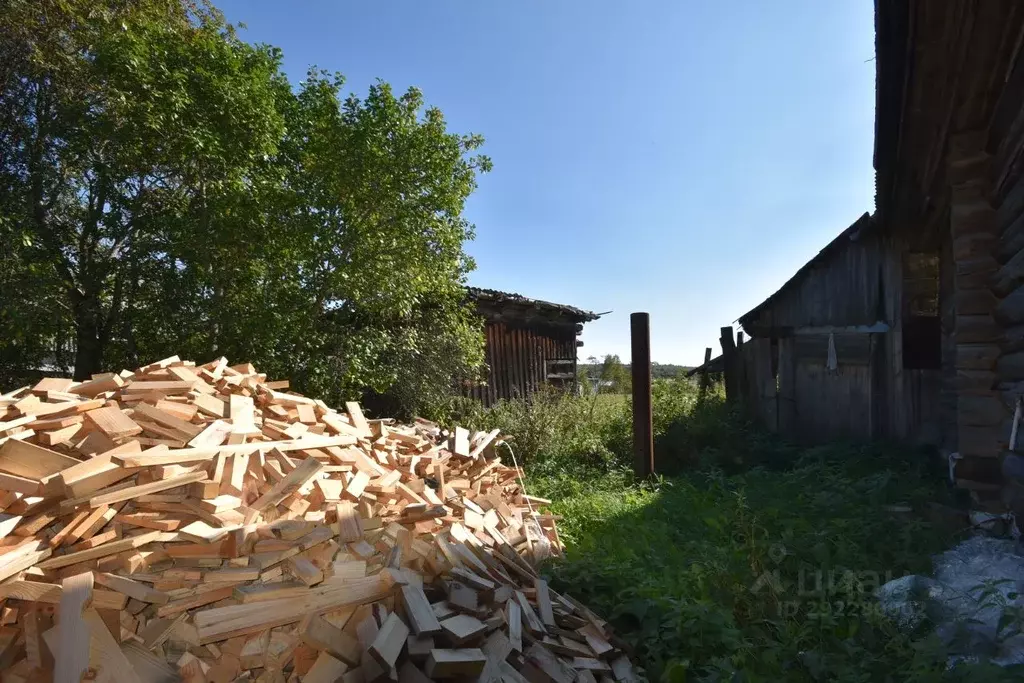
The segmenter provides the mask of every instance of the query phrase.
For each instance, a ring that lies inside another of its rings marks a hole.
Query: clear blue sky
[[[585,327],[580,358],[614,352],[629,358],[629,312],[650,311],[654,361],[697,364],[706,345],[717,346],[718,330],[767,297],[834,236],[873,205],[872,153],[874,86],[872,0],[644,0],[368,1],[215,0],[231,22],[245,22],[244,39],[281,46],[288,74],[297,83],[311,64],[346,75],[348,87],[360,94],[378,77],[400,90],[415,84],[443,111],[452,131],[482,133],[494,166],[468,204],[467,215],[477,226],[477,239],[466,247],[479,263],[470,283],[613,314]]]

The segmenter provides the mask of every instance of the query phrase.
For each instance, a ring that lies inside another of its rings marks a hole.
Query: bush
[[[623,468],[628,461],[609,447],[609,434],[617,429],[617,424],[621,419],[621,397],[612,395],[581,397],[554,391],[545,391],[533,395],[530,400],[503,400],[486,410],[478,402],[466,399],[454,404],[447,423],[470,426],[475,429],[486,430],[497,428],[502,431],[518,463],[527,467],[530,475],[552,476],[561,472],[584,478]]]
[[[527,401],[504,402],[488,410],[467,403],[451,416],[462,424],[503,430],[527,470],[529,492],[554,499],[551,512],[562,516],[559,529],[567,553],[544,568],[555,588],[582,600],[613,625],[649,678],[666,681],[1019,681],[1020,671],[972,662],[948,668],[948,653],[924,624],[918,632],[902,633],[880,612],[872,589],[892,577],[930,571],[931,556],[949,542],[922,514],[896,516],[886,507],[898,503],[919,511],[948,496],[943,480],[933,471],[934,459],[902,448],[840,444],[802,449],[763,432],[726,406],[719,391],[698,403],[695,384],[684,380],[657,381],[653,389],[657,469],[677,475],[634,483],[631,470],[631,422],[629,400],[623,396],[574,397],[546,394]]]

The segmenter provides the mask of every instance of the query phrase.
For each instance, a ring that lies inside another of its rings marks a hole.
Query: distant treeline
[[[578,374],[582,380],[587,379],[594,380],[600,377],[604,383],[610,382],[613,386],[612,391],[628,391],[629,384],[630,365],[621,362],[618,356],[605,356],[602,362],[597,362],[596,358],[588,358],[588,362],[578,363]],[[669,379],[682,376],[693,366],[665,364],[654,362],[652,366],[652,378],[657,379]]]

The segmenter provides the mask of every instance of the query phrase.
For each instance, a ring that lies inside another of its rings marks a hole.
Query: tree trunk
[[[99,302],[95,296],[86,294],[77,300],[73,308],[76,328],[76,352],[74,372],[74,381],[84,381],[89,379],[93,374],[101,372],[103,363],[104,339],[101,333],[102,319]]]

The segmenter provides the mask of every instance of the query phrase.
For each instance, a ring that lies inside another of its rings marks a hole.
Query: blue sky
[[[311,64],[345,74],[349,88],[360,94],[378,77],[401,91],[414,84],[444,113],[452,131],[482,133],[494,166],[468,204],[467,215],[477,226],[477,239],[466,247],[479,264],[469,282],[611,314],[585,327],[580,357],[613,353],[629,356],[629,312],[651,312],[653,359],[665,363],[698,363],[706,345],[717,347],[718,330],[767,297],[835,235],[873,206],[872,150],[874,90],[873,8],[871,0],[717,0],[689,1],[519,0],[515,2],[454,1],[218,0],[229,21],[245,23],[244,39],[281,46],[289,76],[298,82]]]

